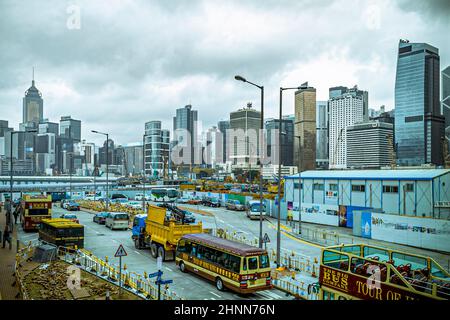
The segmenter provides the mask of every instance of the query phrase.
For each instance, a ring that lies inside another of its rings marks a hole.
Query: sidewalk
[[[19,292],[18,288],[12,284],[15,283],[15,277],[13,276],[15,269],[15,258],[17,249],[16,246],[17,232],[17,228],[21,226],[18,224],[14,226],[12,237],[12,247],[10,251],[9,247],[8,242],[3,250],[2,246],[3,244],[1,242],[0,249],[0,299],[7,300],[15,300],[16,296]],[[0,226],[2,234],[6,223],[6,216],[4,210],[1,210],[0,215]]]
[[[294,222],[290,223],[284,220],[283,220],[281,224],[282,231],[300,240],[301,241],[308,242],[314,245],[326,246],[330,246],[342,243],[349,244],[357,244],[361,243],[380,247],[403,251],[409,253],[431,257],[445,269],[445,270],[450,271],[450,255],[440,252],[403,245],[390,242],[359,237],[353,235],[352,229],[340,227],[314,224],[312,223],[301,222],[303,236],[299,236],[299,222]],[[314,239],[310,236],[315,232],[319,235],[327,235],[325,237]],[[276,219],[271,217],[268,219],[272,224],[276,224]]]

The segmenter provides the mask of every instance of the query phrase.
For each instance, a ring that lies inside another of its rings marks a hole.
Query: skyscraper
[[[393,125],[385,122],[371,121],[354,124],[347,127],[346,131],[347,139],[347,168],[379,168],[383,166],[388,166],[391,162],[391,157],[393,157],[393,151],[391,145],[389,145],[389,136],[393,136]]]
[[[218,122],[218,128],[221,134],[221,139],[219,139],[222,145],[222,159],[217,159],[218,164],[219,163],[223,163],[223,164],[227,162],[229,156],[227,152],[227,147],[228,143],[227,138],[227,130],[230,129],[230,122],[227,120],[223,120]]]
[[[294,143],[295,155],[295,165],[299,165],[299,172],[307,170],[314,170],[316,166],[316,93],[316,89],[312,87],[308,87],[304,89],[301,89],[295,92],[295,139]]]
[[[281,131],[280,128],[280,123],[279,119],[270,119],[266,120],[265,125],[266,130],[267,134],[267,156],[273,159],[278,159],[278,154],[272,154],[273,150],[278,150],[275,146],[279,145],[278,136],[274,131],[275,129],[279,133],[281,132],[281,152],[281,164],[284,166],[294,166],[294,127],[295,119],[291,119],[284,117],[281,122]],[[274,163],[272,164],[276,165],[279,163]],[[271,139],[275,139],[274,141]]]
[[[442,71],[442,112],[445,118],[445,135],[447,139],[447,142],[449,146],[448,150],[450,150],[450,66],[449,66]]]
[[[330,169],[345,169],[347,166],[347,135],[346,133],[347,127],[359,122],[363,122],[365,118],[365,114],[368,118],[368,111],[364,112],[366,104],[365,101],[368,101],[368,94],[366,91],[358,90],[357,86],[350,89],[343,87],[339,87],[339,91],[334,88],[330,88],[330,100],[328,101],[329,115],[329,144],[328,142],[329,166]]]
[[[317,101],[316,108],[316,130],[317,134],[316,147],[316,167],[324,169],[328,169],[329,162],[328,151],[328,129],[329,115],[328,105],[327,101]]]
[[[248,102],[247,107],[230,113],[230,130],[227,136],[229,157],[233,164],[236,165],[246,166],[249,164],[256,164],[259,154],[259,134],[261,118],[261,112],[252,108],[252,104]]]
[[[23,100],[23,123],[33,122],[37,125],[43,118],[43,101],[41,92],[35,87],[34,72],[33,73],[33,78],[31,87],[26,91]]]
[[[71,116],[62,116],[60,122],[60,136],[63,138],[68,138],[73,139],[74,142],[80,142],[81,140],[81,121],[79,120],[72,119]]]
[[[146,175],[155,176],[159,176],[163,174],[163,170],[167,168],[168,163],[170,136],[170,130],[163,130],[161,127],[161,121],[150,121],[145,124],[145,135],[146,133],[145,142],[145,171]]]
[[[59,134],[59,124],[48,121],[48,119],[44,119],[43,121],[39,123],[38,128],[38,133],[41,134],[48,133],[52,133],[56,135],[57,137]]]
[[[176,115],[173,119],[174,140],[175,144],[183,147],[190,151],[190,163],[185,163],[185,165],[194,164],[195,156],[195,151],[197,146],[198,136],[197,128],[198,114],[197,110],[192,110],[192,106],[187,104],[184,108],[180,108],[176,110]],[[188,139],[188,141],[184,140]]]
[[[425,43],[410,43],[406,40],[400,40],[399,44],[395,88],[395,141],[397,148],[398,165],[421,165],[427,163],[441,165],[442,161],[442,144],[441,140],[444,134],[444,118],[441,113],[439,99],[439,70],[440,61],[438,49]]]

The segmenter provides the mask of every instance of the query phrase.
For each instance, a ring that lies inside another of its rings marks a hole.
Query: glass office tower
[[[395,90],[395,141],[397,149],[397,161],[399,165],[407,165],[411,166],[429,163],[438,165],[442,164],[442,140],[444,125],[444,119],[440,111],[439,94],[439,54],[438,49],[425,43],[410,43],[406,40],[400,40],[399,46]]]

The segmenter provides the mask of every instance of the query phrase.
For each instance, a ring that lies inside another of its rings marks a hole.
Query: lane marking
[[[166,267],[164,268],[171,272],[174,271],[168,267]]]
[[[141,253],[135,250],[134,251],[135,253],[141,255]]]
[[[223,298],[221,296],[211,291],[209,292],[219,298]]]

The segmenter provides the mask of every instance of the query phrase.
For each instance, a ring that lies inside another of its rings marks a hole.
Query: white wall
[[[450,252],[450,221],[446,220],[401,216],[376,213],[372,213],[372,239],[382,240],[412,246],[429,249]]]
[[[311,204],[313,203],[302,203],[301,212],[301,219],[303,222],[307,222],[326,225],[337,226],[339,225],[339,219],[338,215],[333,215],[327,214],[327,211],[338,211],[338,205]]]

